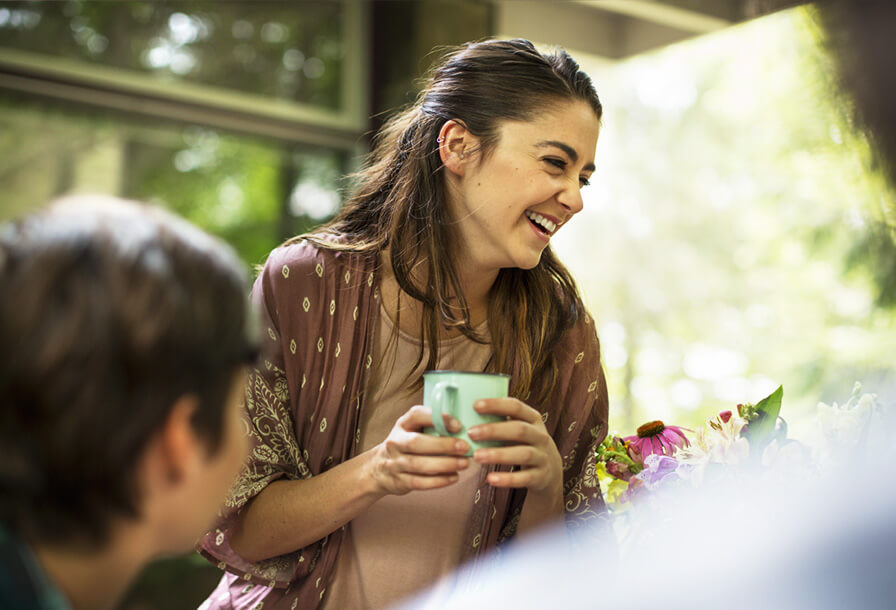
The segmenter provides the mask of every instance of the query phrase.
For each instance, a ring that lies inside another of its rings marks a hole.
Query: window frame
[[[0,46],[0,89],[35,95],[153,118],[161,118],[295,143],[316,144],[345,150],[355,155],[363,151],[361,139],[369,125],[369,67],[364,60],[364,51],[369,45],[367,6],[362,0],[341,0],[344,7],[342,22],[345,56],[341,78],[339,110],[331,110],[304,103],[284,101],[210,85],[180,81],[161,83],[151,76],[128,70]]]

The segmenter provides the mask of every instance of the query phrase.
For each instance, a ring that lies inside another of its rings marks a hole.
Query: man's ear
[[[479,146],[479,139],[469,131],[465,125],[459,119],[452,119],[443,124],[437,141],[439,148],[440,159],[447,170],[457,175],[462,176],[472,159]]]
[[[175,402],[159,432],[158,443],[159,455],[161,463],[165,469],[168,481],[172,483],[179,483],[191,473],[201,461],[204,454],[204,446],[201,438],[197,436],[192,424],[192,418],[199,406],[197,397],[190,395],[183,395]]]

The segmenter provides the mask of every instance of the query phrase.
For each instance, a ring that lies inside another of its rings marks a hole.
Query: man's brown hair
[[[212,453],[219,447],[226,399],[239,366],[255,358],[256,345],[248,332],[247,280],[243,266],[229,247],[165,211],[99,195],[58,201],[45,210],[0,227],[0,521],[33,543],[77,541],[100,545],[105,540],[111,517],[137,517],[139,502],[135,468],[150,438],[161,427],[178,397],[191,394],[200,402],[192,422]]]

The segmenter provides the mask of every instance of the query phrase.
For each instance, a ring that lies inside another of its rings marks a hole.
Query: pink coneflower
[[[667,426],[661,421],[657,420],[644,424],[638,428],[636,435],[627,437],[624,440],[629,442],[631,451],[639,456],[642,462],[648,455],[652,454],[672,456],[678,447],[684,447],[690,444],[683,432],[684,429],[678,426]]]

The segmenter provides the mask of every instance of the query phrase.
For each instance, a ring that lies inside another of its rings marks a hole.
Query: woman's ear
[[[441,161],[447,170],[462,177],[474,153],[478,149],[479,139],[470,132],[461,120],[453,119],[444,123],[440,131],[437,141]]]

